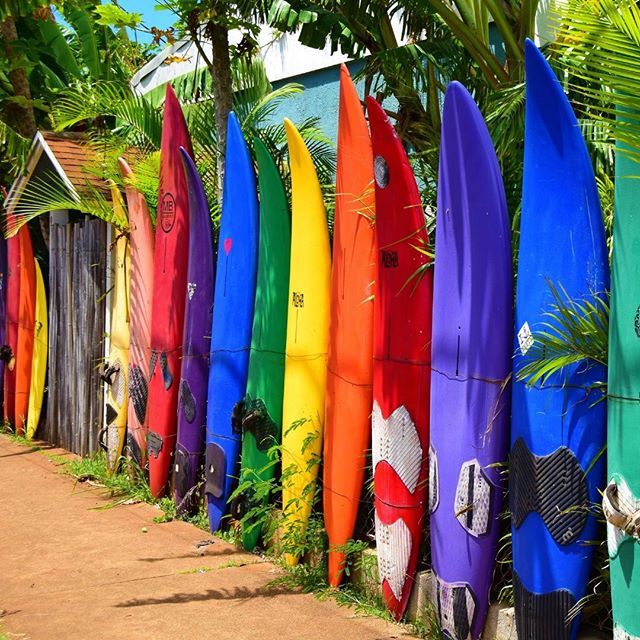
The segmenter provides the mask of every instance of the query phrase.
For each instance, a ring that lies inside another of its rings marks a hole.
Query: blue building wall
[[[335,142],[337,141],[340,64],[330,67],[273,83],[274,90],[290,83],[299,83],[304,87],[304,91],[282,102],[274,112],[272,116],[274,122],[280,122],[286,117],[298,124],[308,118],[314,117],[319,119],[319,127],[325,134]],[[359,61],[347,63],[350,73],[354,76],[364,65]],[[356,84],[360,96],[363,97],[364,87],[364,80]]]

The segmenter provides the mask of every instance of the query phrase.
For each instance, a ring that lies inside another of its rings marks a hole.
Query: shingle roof
[[[109,190],[104,180],[93,172],[86,170],[89,166],[96,163],[97,156],[94,150],[88,145],[85,137],[80,133],[57,133],[41,131],[41,134],[72,185],[80,192],[88,183],[108,195]]]

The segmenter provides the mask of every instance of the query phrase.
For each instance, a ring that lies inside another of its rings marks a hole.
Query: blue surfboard
[[[209,373],[206,440],[205,481],[210,528],[212,532],[218,530],[226,510],[233,483],[238,476],[237,467],[241,444],[241,409],[238,405],[245,397],[251,339],[258,255],[258,208],[255,176],[250,155],[236,116],[230,112],[227,129],[226,163],[219,237],[214,301],[213,308],[210,369]]]
[[[600,500],[598,490],[604,483],[604,457],[599,454],[605,441],[606,405],[594,384],[606,380],[605,367],[584,362],[563,368],[542,386],[529,387],[515,377],[535,352],[536,335],[551,318],[543,314],[552,310],[553,298],[549,284],[563,288],[571,299],[578,300],[602,293],[610,287],[603,220],[591,162],[575,116],[557,78],[533,42],[525,42],[526,104],[523,195],[516,299],[510,469],[510,507],[512,518],[514,584],[518,637],[528,640],[575,640],[579,622],[566,620],[570,609],[584,596],[592,565],[594,547],[584,543],[596,539],[596,521],[588,507]]]

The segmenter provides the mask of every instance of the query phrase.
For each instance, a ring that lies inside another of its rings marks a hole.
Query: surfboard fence
[[[103,390],[98,371],[103,358],[105,323],[107,225],[102,221],[82,215],[72,213],[61,216],[51,215],[49,254],[49,330],[47,419],[38,437],[80,455],[92,453],[98,449],[98,437],[103,421]]]

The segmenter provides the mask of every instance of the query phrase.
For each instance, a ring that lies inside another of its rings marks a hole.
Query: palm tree
[[[37,126],[51,127],[50,111],[59,93],[71,86],[78,86],[91,81],[107,81],[125,84],[136,68],[145,62],[147,55],[145,48],[130,40],[124,27],[113,28],[105,22],[103,8],[97,0],[92,4],[60,3],[64,24],[51,3],[43,0],[3,2],[0,11],[0,30],[2,47],[5,55],[0,58],[0,144],[4,153],[5,175],[13,178],[20,170]]]
[[[235,60],[252,52],[256,45],[256,37],[259,30],[259,22],[266,18],[269,2],[265,0],[163,0],[157,4],[169,9],[178,17],[178,28],[191,38],[211,75],[213,96],[216,136],[219,148],[217,159],[217,172],[220,177],[219,190],[221,189],[224,166],[227,118],[233,104],[233,88],[232,67]],[[243,41],[232,51],[229,41],[229,32],[235,29],[244,33]],[[204,45],[205,40],[211,44],[211,56],[206,52]]]

